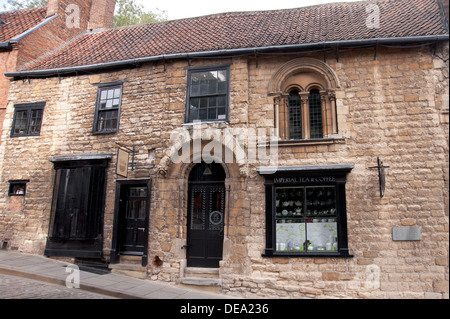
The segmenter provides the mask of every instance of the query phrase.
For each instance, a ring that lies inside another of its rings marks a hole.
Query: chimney
[[[47,11],[47,17],[53,16],[54,15],[58,13],[59,0],[48,0]]]
[[[88,28],[92,30],[93,29],[106,28],[111,28],[113,27],[115,7],[116,5],[116,0],[96,0],[92,2],[90,10],[90,16]]]
[[[78,7],[77,13],[79,16],[79,27],[86,30],[91,30],[101,28],[113,28],[113,20],[116,4],[116,0],[48,0],[47,11],[47,17],[57,14],[65,21],[68,14],[74,14],[73,6]]]

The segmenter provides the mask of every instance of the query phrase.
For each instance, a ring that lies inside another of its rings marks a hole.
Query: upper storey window
[[[334,71],[326,64],[321,61],[310,58],[299,58],[291,61],[282,66],[272,78],[269,87],[269,94],[275,96],[274,100],[275,120],[274,124],[280,140],[292,140],[296,141],[307,140],[313,140],[329,138],[338,133],[336,105],[335,100],[335,89],[339,87],[339,81]]]
[[[188,87],[186,111],[186,123],[191,123],[195,121],[200,121],[204,122],[213,121],[228,121],[229,105],[229,65],[223,66],[190,69],[188,73]]]
[[[44,102],[37,103],[33,103],[19,104],[14,105],[14,115],[12,127],[11,132],[11,137],[30,136],[39,136],[41,131],[41,127],[43,118],[44,107],[46,103]]]
[[[111,83],[99,85],[97,97],[96,109],[95,114],[93,132],[96,133],[109,133],[116,132],[119,127],[120,112],[122,100],[122,91],[123,87],[122,83]]]

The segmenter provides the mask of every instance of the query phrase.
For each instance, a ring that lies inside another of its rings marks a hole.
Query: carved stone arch
[[[302,92],[306,90],[301,86],[297,84],[291,84],[293,85],[289,85],[285,88],[283,93],[289,94],[288,93],[293,90],[299,90],[297,91]]]
[[[320,91],[324,91],[328,88],[326,88],[320,83],[314,82],[316,83],[310,83],[307,87],[306,85],[305,92],[310,92],[311,90],[316,89]]]
[[[213,154],[208,155],[206,161],[213,161],[221,165],[225,172],[227,178],[237,178],[246,174],[246,165],[237,163],[235,153],[225,145],[219,142],[191,139],[193,140],[183,143],[176,143],[166,150],[165,154],[161,160],[158,169],[159,172],[162,177],[176,178],[181,177],[187,179],[193,166],[205,160],[202,156],[202,152],[197,152],[193,152],[193,146],[198,142],[201,146],[201,150],[203,151],[204,146],[210,143],[217,143],[216,145],[223,148],[222,153],[222,158],[218,157]],[[185,158],[179,158],[179,160],[176,164],[172,160],[174,155],[181,150],[183,146],[187,146],[189,148],[189,152]],[[229,152],[228,154],[232,154],[233,158],[233,163],[226,163],[224,156]]]
[[[315,73],[322,76],[326,83],[325,83],[327,87],[323,89],[332,89],[339,88],[341,85],[338,77],[335,71],[327,64],[322,61],[312,58],[297,58],[299,59],[294,59],[286,63],[274,74],[269,82],[268,93],[270,95],[277,95],[281,94],[284,90],[283,85],[283,81],[288,77],[293,74],[298,73],[303,73],[308,72]]]

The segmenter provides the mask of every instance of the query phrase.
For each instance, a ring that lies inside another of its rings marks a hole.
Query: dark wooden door
[[[135,186],[132,185],[123,187],[121,191],[120,208],[120,215],[122,216],[121,229],[122,231],[120,253],[139,254],[144,254],[147,246],[146,243],[148,237],[147,234],[148,228],[147,230],[148,201],[148,191],[147,186]]]
[[[219,268],[219,260],[222,260],[224,232],[225,202],[225,187],[223,183],[198,183],[190,185],[189,194],[188,227],[187,267],[198,267]]]
[[[65,256],[76,257],[99,258],[102,254],[103,215],[107,161],[69,161],[55,164],[56,174],[49,233],[44,254],[50,256]]]

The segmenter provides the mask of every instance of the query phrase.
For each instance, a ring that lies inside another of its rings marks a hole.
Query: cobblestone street
[[[78,289],[69,289],[62,285],[48,283],[21,277],[0,274],[0,299],[115,299],[115,298]]]

